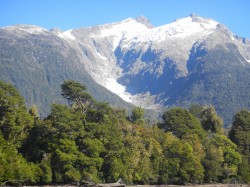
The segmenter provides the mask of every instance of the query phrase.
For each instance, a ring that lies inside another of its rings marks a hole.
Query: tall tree
[[[165,136],[166,140],[163,146],[163,152],[165,157],[163,159],[161,167],[161,171],[160,182],[168,183],[173,184],[200,183],[203,181],[204,173],[203,175],[204,170],[201,164],[202,163],[197,162],[193,149],[189,143],[184,140],[181,140],[176,137],[172,134],[170,133],[166,133]]]
[[[98,173],[97,171],[101,168],[103,160],[99,155],[102,150],[102,145],[98,139],[94,138],[91,129],[91,125],[87,122],[84,126],[83,118],[84,114],[69,107],[60,105],[52,105],[51,115],[46,119],[47,126],[48,126],[46,134],[46,138],[49,142],[47,143],[48,147],[47,149],[51,155],[51,159],[50,163],[53,173],[53,182],[61,183],[78,182],[82,179],[87,180],[94,181],[98,181]],[[51,137],[52,133],[54,135]]]
[[[213,133],[209,137],[208,136],[205,144],[206,156],[203,162],[203,164],[205,168],[205,181],[210,183],[213,182],[230,182],[231,179],[235,179],[235,178],[237,174],[238,168],[241,163],[241,158],[240,154],[236,151],[236,145],[228,138],[224,135]]]
[[[132,111],[132,113],[130,119],[132,122],[133,123],[144,123],[144,120],[143,120],[145,112],[143,111],[145,110],[140,107],[135,107]]]
[[[238,150],[242,155],[243,160],[242,163],[241,167],[239,171],[239,172],[242,177],[242,179],[245,183],[246,182],[250,183],[250,112],[246,110],[242,110],[234,116],[233,120],[233,124],[231,129],[229,133],[229,138],[238,146]]]
[[[230,139],[238,146],[238,149],[241,153],[246,154],[250,154],[250,112],[246,110],[242,110],[234,116],[233,120],[233,124],[229,134]]]
[[[204,138],[205,134],[204,130],[202,128],[199,120],[187,110],[186,109],[178,108],[174,108],[167,111],[163,114],[163,123],[159,126],[167,131],[170,131],[179,138],[182,138],[184,135],[189,134],[196,134],[200,137],[198,138]]]
[[[84,86],[79,83],[72,80],[67,80],[69,81],[65,81],[61,86],[62,92],[62,96],[66,98],[70,103],[70,105],[74,108],[75,108],[79,109],[82,113],[86,113],[86,112],[90,106],[94,103],[94,101],[92,97],[89,93],[86,92],[86,90],[85,86]]]
[[[199,119],[201,118],[201,113],[204,109],[204,106],[197,104],[192,104],[189,109],[189,112]]]
[[[219,117],[216,112],[215,108],[212,106],[207,106],[209,107],[204,107],[204,108],[200,114],[201,123],[203,127],[206,131],[210,131],[210,132],[219,134],[223,134],[224,131],[223,126],[223,122],[222,118]]]
[[[29,110],[29,114],[35,118],[33,119],[38,119],[39,118],[39,114],[38,109],[36,105],[32,105],[30,109]]]
[[[29,130],[33,125],[34,121],[33,117],[27,112],[23,97],[21,97],[21,96],[14,86],[5,83],[1,81],[0,82],[0,129],[6,141],[7,141],[18,147],[20,147],[25,139],[27,138]]]

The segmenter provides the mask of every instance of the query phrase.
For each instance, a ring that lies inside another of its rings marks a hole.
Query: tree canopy
[[[222,182],[227,183],[235,181],[249,183],[249,172],[248,168],[249,150],[248,134],[249,126],[249,111],[241,112],[235,116],[233,126],[229,136],[231,140],[220,130],[222,121],[219,120],[214,108],[201,107],[196,110],[188,110],[180,108],[173,108],[166,111],[162,117],[162,123],[146,126],[143,109],[136,107],[129,117],[124,109],[114,108],[107,103],[100,103],[94,100],[82,84],[70,80],[64,82],[61,86],[63,95],[70,105],[52,104],[50,113],[45,119],[40,119],[35,105],[28,110],[25,106],[23,99],[14,87],[0,81],[0,184],[33,184],[58,184],[79,183],[83,180],[97,183],[110,182],[115,182],[121,177],[126,184],[160,184],[215,183]]]
[[[242,158],[243,160],[239,170],[242,177],[244,181],[250,181],[250,112],[246,110],[242,110],[236,114],[233,118],[233,124],[231,129],[229,133],[229,137],[238,147],[237,146],[238,151],[242,154]]]
[[[202,129],[200,121],[193,115],[185,109],[179,108],[174,108],[167,111],[163,114],[163,122],[160,126],[166,130],[166,131],[170,131],[174,133],[173,134],[179,138],[182,138],[184,135],[189,134],[196,134],[201,138],[203,138],[205,134],[204,130]]]

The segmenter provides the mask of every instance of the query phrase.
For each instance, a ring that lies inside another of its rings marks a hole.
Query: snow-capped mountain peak
[[[100,35],[99,33],[99,37],[110,37],[110,36],[114,37],[113,44],[113,51],[115,50],[121,40],[126,39],[124,38],[128,39],[132,38],[138,35],[140,35],[140,33],[145,33],[145,32],[150,29],[145,25],[136,21],[136,20],[132,18],[128,18],[128,19],[121,21],[122,22],[112,24],[108,27],[102,29]]]
[[[148,27],[145,25],[139,22],[132,18],[128,18],[120,22],[109,24],[104,25],[100,26],[101,28],[101,32],[100,34],[98,33],[100,37],[115,36],[126,35],[133,35],[137,34],[146,30],[148,30]]]
[[[130,18],[118,23],[110,24],[112,25],[101,30],[100,37],[107,37],[114,36],[113,45],[113,52],[121,41],[124,43],[124,47],[129,47],[137,43],[147,43],[149,42],[154,43],[158,43],[170,38],[179,38],[179,37],[183,38],[197,34],[201,37],[206,36],[214,32],[217,28],[218,22],[213,20],[200,17],[193,15],[180,19],[177,19],[175,22],[154,28],[154,27],[150,26],[149,27],[150,23],[146,17],[142,17],[135,19]]]
[[[141,71],[154,71],[151,66],[157,66],[152,64],[148,65],[144,64],[143,59],[148,50],[159,50],[162,54],[159,59],[167,56],[174,61],[178,70],[177,76],[179,77],[188,75],[188,71],[186,67],[186,61],[188,60],[191,48],[198,41],[202,41],[207,36],[216,30],[218,22],[213,20],[200,17],[193,14],[189,16],[181,19],[178,19],[171,23],[154,28],[147,18],[143,16],[136,18],[129,18],[118,22],[84,28],[75,29],[64,32],[58,32],[57,35],[65,40],[79,43],[80,45],[87,46],[85,56],[90,59],[85,61],[85,65],[88,70],[97,83],[101,84],[109,90],[118,95],[126,101],[134,103],[133,95],[127,92],[127,85],[120,84],[118,80],[127,75],[134,75]],[[132,61],[125,71],[121,65],[124,63],[125,59],[119,62],[117,60],[124,57],[117,57],[116,51],[119,47],[122,54],[125,54],[131,50],[136,51],[139,53],[133,62]],[[154,72],[158,72],[159,77],[163,72],[164,65],[160,65]],[[88,53],[90,49],[92,53]]]
[[[181,19],[177,19],[175,22],[156,28],[156,30],[161,31],[161,30],[165,31],[168,36],[180,37],[184,37],[190,35],[203,32],[210,32],[216,30],[216,25],[217,27],[218,22],[215,21],[210,19],[206,19],[201,17],[191,15],[191,16],[186,17]]]

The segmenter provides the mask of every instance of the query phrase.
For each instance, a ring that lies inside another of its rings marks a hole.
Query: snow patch
[[[112,36],[114,37],[113,42],[113,52],[119,44],[122,39],[125,39],[132,38],[140,33],[144,32],[149,29],[144,25],[140,23],[139,23],[133,19],[129,18],[119,23],[115,23],[113,24],[109,27],[103,29],[100,34],[99,37],[107,37]]]
[[[58,33],[57,36],[61,37],[59,38],[64,38],[65,40],[65,35],[62,33]]]
[[[98,57],[103,60],[108,60],[108,58],[102,55],[98,52],[97,53]]]
[[[127,91],[126,93],[126,88],[122,85],[117,82],[116,79],[112,78],[108,78],[106,83],[105,86],[107,89],[121,97],[124,101],[128,102],[132,102],[131,97],[131,93],[130,95]]]
[[[103,29],[101,32],[101,37],[112,36],[117,36],[122,37],[124,35],[128,36],[129,35],[134,36],[134,35],[144,31],[149,29],[144,25],[140,23],[139,23],[133,19],[129,18],[119,23],[115,23],[111,25],[111,27],[106,28],[108,29]]]
[[[72,30],[67,30],[69,31],[64,32],[64,35],[70,39],[73,40],[75,40],[75,38],[72,34]]]
[[[76,39],[72,34],[72,30],[68,30],[68,31],[62,33],[58,33],[58,36],[62,38],[67,39],[75,40]]]

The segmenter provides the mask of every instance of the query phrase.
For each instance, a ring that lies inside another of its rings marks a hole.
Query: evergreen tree
[[[41,171],[38,166],[32,163],[28,163],[18,151],[16,148],[16,146],[9,143],[5,141],[3,137],[1,131],[0,134],[0,184],[1,186],[7,184],[17,185],[24,184],[33,184],[39,181],[39,176],[41,175]]]
[[[163,146],[164,154],[164,158],[161,167],[161,174],[160,181],[161,183],[174,184],[198,183],[199,183],[203,182],[204,172],[203,168],[201,164],[202,163],[197,162],[192,148],[191,145],[184,140],[181,140],[176,137],[172,134],[168,133],[166,133],[165,138],[166,138],[165,142]]]
[[[144,116],[144,113],[145,115],[144,109],[143,109],[140,107],[135,107],[132,111],[132,113],[130,119],[132,123],[141,123],[143,124],[144,122],[144,118],[143,120]]]
[[[197,104],[194,104],[190,106],[189,111],[189,112],[199,119],[201,118],[201,114],[205,107],[201,105]]]
[[[160,123],[160,127],[166,130],[171,132],[179,138],[182,138],[184,135],[189,134],[197,134],[201,139],[204,138],[205,134],[204,130],[203,130],[199,121],[197,118],[185,109],[177,108],[173,108],[163,114],[163,122],[161,125]]]
[[[21,97],[18,91],[11,85],[0,81],[0,184],[23,184],[34,183],[38,181],[40,173],[39,169],[36,165],[32,163],[28,163],[18,151],[22,146],[24,142],[27,138],[30,130],[33,126],[34,120],[30,114],[27,111],[25,106],[23,97]]]
[[[225,182],[227,183],[235,179],[236,175],[237,177],[238,168],[242,161],[240,154],[236,151],[236,145],[229,139],[224,135],[216,134],[211,134],[207,139],[205,144],[206,156],[203,162],[203,164],[205,168],[205,181],[209,183],[220,182]]]
[[[217,114],[214,107],[213,106],[209,106],[207,107],[203,107],[205,108],[201,111],[200,116],[202,127],[205,129],[203,130],[209,131],[213,133],[222,134],[224,133],[223,125],[223,121]]]
[[[239,173],[241,177],[244,182],[250,183],[250,112],[246,110],[242,110],[234,116],[233,120],[233,124],[231,129],[229,133],[229,137],[238,147],[237,146],[238,151],[242,154],[242,164],[239,170]]]
[[[19,148],[27,137],[29,131],[33,125],[34,121],[27,111],[26,108],[23,97],[21,97],[19,93],[12,85],[4,83],[5,82],[0,81],[0,131],[2,131],[2,133],[6,141],[7,141]]]
[[[30,109],[29,110],[29,114],[35,118],[33,119],[38,119],[39,117],[39,113],[36,105],[32,105]]]
[[[86,90],[85,86],[84,86],[79,83],[72,80],[68,80],[70,81],[65,81],[61,86],[62,92],[62,96],[66,98],[70,103],[71,106],[75,108],[80,110],[82,113],[86,113],[86,112],[89,108],[94,102],[93,98],[92,97],[89,93],[86,92]]]

